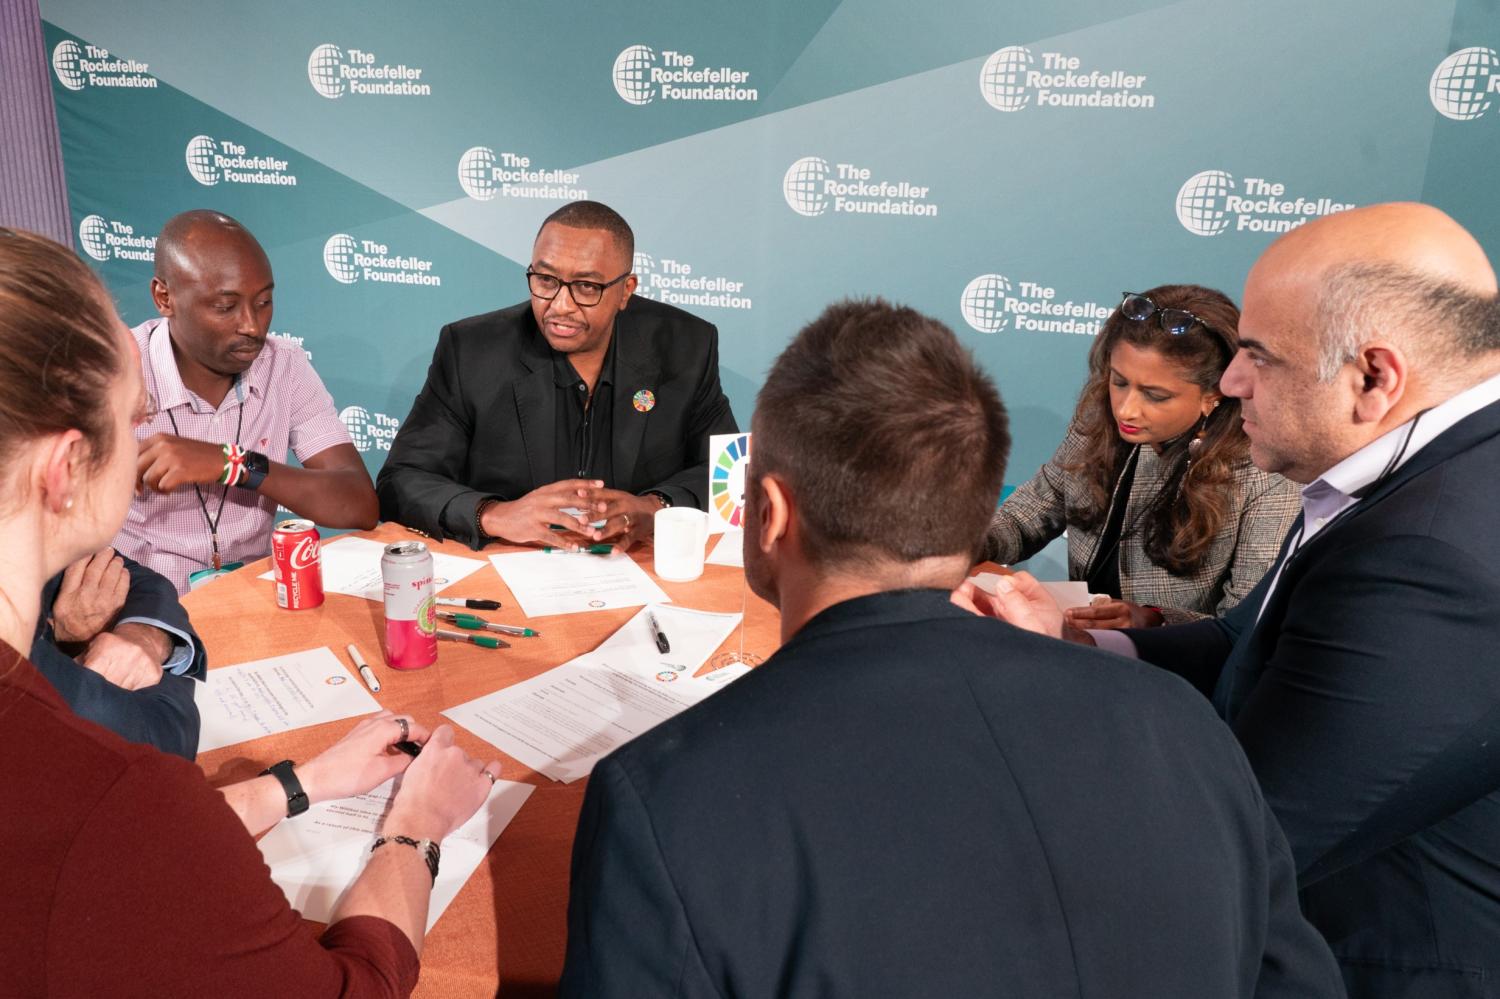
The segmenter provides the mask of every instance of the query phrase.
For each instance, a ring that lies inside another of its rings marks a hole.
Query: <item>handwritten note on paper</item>
[[[381,707],[326,646],[209,671],[204,683],[195,685],[195,699],[201,718],[199,753],[268,735],[341,719],[379,712]]]

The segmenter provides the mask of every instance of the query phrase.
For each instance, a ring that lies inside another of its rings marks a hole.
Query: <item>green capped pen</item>
[[[539,637],[540,633],[528,627],[511,626],[487,621],[474,615],[459,612],[437,611],[436,616],[466,630],[487,630],[508,635],[522,637]]]
[[[613,544],[598,543],[590,545],[575,551],[566,548],[551,546],[543,546],[542,551],[548,553],[608,555],[613,551]]]
[[[437,637],[472,644],[491,649],[510,648],[509,644],[497,638],[486,635],[474,635],[437,629],[436,633]]]

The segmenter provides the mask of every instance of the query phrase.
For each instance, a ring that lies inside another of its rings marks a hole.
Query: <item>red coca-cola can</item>
[[[272,534],[272,556],[278,607],[291,610],[309,609],[321,606],[324,601],[319,535],[313,522],[309,520],[288,520],[277,525]]]

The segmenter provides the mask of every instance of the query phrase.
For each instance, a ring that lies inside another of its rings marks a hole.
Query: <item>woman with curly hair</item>
[[[1052,459],[1003,503],[992,520],[981,553],[1004,564],[1029,558],[1061,533],[1067,532],[1069,579],[1088,582],[1095,604],[1067,610],[1068,623],[1077,628],[1145,627],[1221,614],[1244,598],[1270,566],[1300,506],[1297,485],[1253,466],[1237,400],[1220,394],[1218,380],[1238,348],[1238,309],[1224,293],[1195,285],[1164,285],[1142,293],[1128,293],[1104,324],[1089,356],[1089,375],[1067,435]]]

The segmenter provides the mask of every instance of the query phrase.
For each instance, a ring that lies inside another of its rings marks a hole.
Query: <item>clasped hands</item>
[[[486,535],[517,544],[538,543],[575,551],[594,543],[612,543],[623,550],[654,536],[654,513],[662,506],[654,496],[642,497],[618,490],[605,488],[602,480],[568,479],[537,488],[516,500],[496,502],[486,508],[481,518],[481,528]]]

